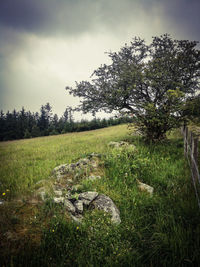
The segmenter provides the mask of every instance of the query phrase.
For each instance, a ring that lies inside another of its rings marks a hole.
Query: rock
[[[121,142],[111,142],[108,144],[111,148],[116,149],[120,152],[121,150],[121,152],[124,151],[128,153],[129,153],[133,154],[132,153],[137,151],[136,146],[132,144],[128,144],[130,143],[123,141],[119,141]],[[120,154],[117,155],[120,156]]]
[[[112,141],[108,143],[108,146],[112,148],[115,148],[120,146],[119,142],[116,142]]]
[[[66,198],[70,199],[72,194],[71,193],[69,190],[65,195],[65,199]]]
[[[60,190],[54,190],[54,194],[58,197],[61,197],[62,195],[62,191]]]
[[[80,200],[76,200],[74,203],[75,209],[76,207],[76,212],[81,213],[83,213],[83,201]]]
[[[79,200],[82,200],[83,204],[88,206],[98,195],[98,194],[97,192],[89,191],[87,192],[81,193],[79,196]]]
[[[68,174],[70,167],[69,169],[69,164],[64,164],[60,165],[54,168],[53,173],[56,177],[58,180],[65,176],[67,174]]]
[[[89,159],[94,157],[99,158],[103,157],[102,156],[102,155],[94,152],[88,155],[88,157]]]
[[[146,184],[141,182],[137,179],[138,187],[140,190],[141,191],[149,193],[152,197],[154,189],[154,188]]]
[[[57,197],[59,198],[56,197],[52,199],[54,200],[53,201],[56,203],[64,203],[65,198],[63,197]]]
[[[76,209],[72,203],[67,199],[64,200],[64,205],[69,212],[74,213],[76,212]]]
[[[108,196],[101,194],[102,195],[98,195],[95,200],[90,204],[91,208],[96,208],[100,210],[102,210],[111,214],[112,218],[111,219],[112,222],[117,224],[121,223],[120,214],[119,210],[118,209],[112,200]]]
[[[74,170],[77,166],[77,164],[72,163],[67,166],[72,170]]]
[[[97,168],[98,166],[98,162],[94,160],[93,159],[90,163],[90,166],[94,168]]]
[[[77,163],[77,164],[82,165],[88,165],[90,162],[91,161],[87,158],[82,158],[84,159],[80,159]]]

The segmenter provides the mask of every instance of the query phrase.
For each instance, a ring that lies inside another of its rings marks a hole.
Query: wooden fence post
[[[193,139],[193,132],[188,132],[189,136],[190,134],[189,142],[190,150],[189,151],[190,155],[192,155],[192,151]]]
[[[184,127],[184,154],[186,158],[187,155],[188,147],[187,143],[188,139],[188,127]]]
[[[198,163],[198,137],[194,137],[196,138],[193,138],[192,143],[192,157],[193,155],[192,162],[192,170],[194,175],[195,183],[199,178]]]

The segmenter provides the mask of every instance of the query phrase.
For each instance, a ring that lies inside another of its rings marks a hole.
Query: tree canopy
[[[81,98],[81,103],[77,110],[81,110],[85,113],[90,112],[94,113],[101,110],[108,112],[115,111],[127,111],[133,115],[136,123],[143,134],[150,140],[159,140],[165,137],[166,132],[172,128],[180,125],[185,118],[182,108],[187,99],[193,96],[199,91],[200,61],[200,52],[196,47],[198,42],[186,40],[174,40],[167,34],[157,37],[153,37],[152,43],[148,45],[143,39],[138,38],[134,38],[130,45],[126,44],[121,48],[119,52],[111,52],[107,53],[112,63],[102,65],[92,73],[91,81],[86,81],[76,82],[76,88],[66,87],[70,94]]]

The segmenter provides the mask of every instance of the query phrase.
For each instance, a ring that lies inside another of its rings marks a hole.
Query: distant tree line
[[[71,107],[67,107],[63,115],[59,118],[57,114],[52,114],[52,108],[48,102],[46,105],[42,105],[39,112],[34,113],[29,111],[25,111],[24,106],[18,113],[15,109],[11,112],[9,111],[5,114],[1,109],[0,114],[0,141],[14,140],[28,138],[61,134],[71,132],[75,132],[91,130],[102,128],[123,123],[132,122],[132,120],[130,117],[126,117],[103,119],[97,119],[95,118],[90,121],[86,120],[82,120],[79,122],[75,122],[73,118],[73,111]]]

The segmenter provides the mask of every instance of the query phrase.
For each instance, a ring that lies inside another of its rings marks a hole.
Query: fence
[[[194,187],[195,192],[198,203],[199,209],[200,207],[200,192],[199,188],[200,182],[200,178],[198,166],[198,144],[199,140],[198,136],[193,133],[194,132],[189,131],[188,127],[184,126],[182,129],[182,133],[184,137],[184,154],[187,158],[190,165],[192,180]]]

